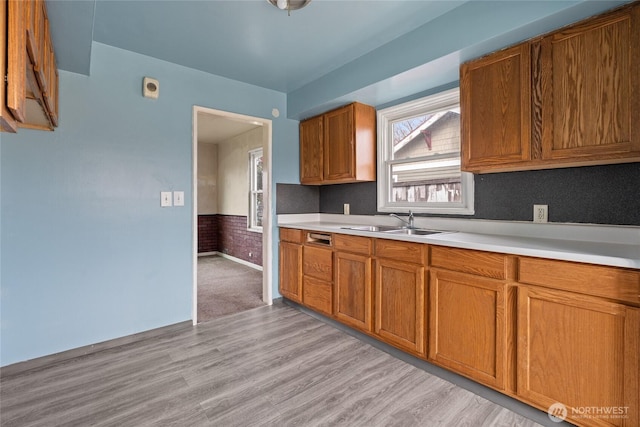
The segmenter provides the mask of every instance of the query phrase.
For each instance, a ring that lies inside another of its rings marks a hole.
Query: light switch
[[[184,191],[175,191],[174,190],[173,195],[174,206],[184,206]]]
[[[170,192],[161,192],[161,207],[170,207],[173,205],[172,202],[172,193]]]

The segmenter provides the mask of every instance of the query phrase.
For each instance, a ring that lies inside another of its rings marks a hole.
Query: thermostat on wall
[[[143,97],[157,99],[159,95],[159,84],[158,80],[148,77],[144,77],[143,82]]]

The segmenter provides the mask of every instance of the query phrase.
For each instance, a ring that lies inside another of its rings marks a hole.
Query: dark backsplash
[[[276,214],[289,214],[316,213],[320,212],[319,186],[310,186],[295,184],[282,184],[278,183],[276,186]]]
[[[548,204],[549,222],[607,224],[640,226],[640,163],[627,164],[488,174],[475,175],[475,215],[459,217],[482,219],[524,221],[532,221],[533,204]],[[329,185],[313,187],[291,184],[277,184],[277,214],[292,213],[343,213],[343,203],[349,203],[351,215],[377,215],[376,183],[365,183]]]

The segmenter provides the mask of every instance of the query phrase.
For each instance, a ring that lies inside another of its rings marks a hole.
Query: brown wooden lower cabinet
[[[336,252],[334,257],[335,263],[335,281],[334,312],[337,319],[350,326],[369,332],[373,332],[372,301],[372,261],[370,256],[347,253]]]
[[[308,244],[303,245],[302,266],[302,303],[310,308],[327,315],[331,316],[333,307],[333,252],[331,247],[324,246],[316,246],[314,243]]]
[[[285,242],[281,241],[279,247],[279,289],[281,294],[285,297],[296,302],[302,302],[302,245],[290,242]]]
[[[435,362],[487,385],[501,390],[505,389],[507,373],[507,357],[509,340],[507,334],[511,330],[507,327],[506,302],[506,293],[507,285],[501,281],[451,271],[431,270],[429,302],[430,308],[429,338],[429,358]]]
[[[303,248],[303,275],[311,277],[329,282],[331,282],[333,277],[333,253],[331,248],[309,246],[305,245]]]
[[[333,234],[330,247],[304,241],[304,232],[281,229],[280,258],[280,291],[282,295],[405,351],[444,367],[546,411],[555,403],[566,405],[568,421],[581,426],[636,427],[640,424],[640,274],[638,270],[435,246],[411,242]]]
[[[544,410],[556,403],[564,404],[568,411],[568,420],[586,426],[640,426],[639,356],[640,352],[640,309],[612,302],[599,298],[538,287],[520,286],[518,290],[518,380],[517,390],[518,396]]]
[[[317,311],[330,316],[332,313],[332,293],[333,283],[317,279],[307,276],[303,276],[302,292],[303,296],[302,301],[303,304]]]
[[[425,298],[425,266],[418,264],[414,264],[385,259],[376,259],[375,288],[375,333],[387,342],[393,345],[419,355],[425,355],[426,347],[425,325],[426,321]]]

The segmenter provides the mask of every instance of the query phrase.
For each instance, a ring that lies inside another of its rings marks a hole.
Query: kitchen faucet
[[[412,229],[414,229],[414,216],[411,210],[409,210],[408,220],[401,217],[394,213],[390,214],[389,215],[398,219],[407,224],[407,228]]]

